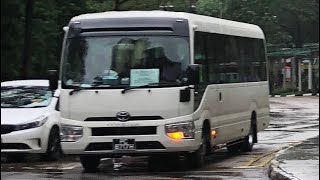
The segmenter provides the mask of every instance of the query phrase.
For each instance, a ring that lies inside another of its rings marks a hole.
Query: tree
[[[283,46],[293,44],[297,47],[302,47],[303,44],[307,42],[318,42],[319,36],[319,0],[310,0],[306,1],[302,0],[283,0],[279,1],[261,0],[199,0],[198,5],[198,12],[201,14],[212,16],[243,22],[255,24],[259,25],[263,29],[266,34],[267,42],[274,44],[283,44]]]
[[[61,48],[64,31],[61,29],[68,24],[71,18],[80,14],[118,10],[159,10],[160,5],[164,5],[168,3],[174,7],[168,10],[175,11],[189,11],[191,2],[197,0],[92,0],[27,0],[23,2],[20,0],[1,0],[1,80],[19,79],[26,73],[30,77],[41,78],[46,77],[47,69],[58,69],[60,62]],[[197,7],[197,13],[206,15],[255,24],[259,25],[264,30],[268,44],[279,44],[283,47],[288,46],[293,46],[300,47],[309,42],[319,42],[319,0],[280,0],[276,1],[264,0],[198,0]],[[28,2],[33,2],[32,23],[32,27],[25,29],[27,19],[30,26],[30,18],[26,12]],[[32,36],[25,36],[31,32]],[[32,46],[27,44],[32,41]],[[29,73],[24,71],[29,69]],[[25,38],[27,43],[23,42]],[[29,60],[25,57],[31,57]]]
[[[283,0],[279,1],[272,1],[270,11],[277,16],[277,23],[281,28],[281,30],[286,32],[291,35],[293,40],[292,43],[297,47],[301,47],[307,42],[319,42],[319,0],[310,0],[306,1],[300,0]]]
[[[129,1],[130,0],[115,0],[114,10],[117,11],[119,11],[122,4],[123,4]]]
[[[19,0],[12,0],[8,1],[1,1],[1,81],[13,79],[20,77],[22,72],[22,57],[23,47],[24,23],[25,3],[23,3]]]
[[[30,63],[32,52],[31,44],[32,28],[32,16],[34,0],[27,0],[26,3],[26,9],[25,28],[25,32],[24,45],[23,64],[23,77],[24,79],[28,79],[30,75]]]

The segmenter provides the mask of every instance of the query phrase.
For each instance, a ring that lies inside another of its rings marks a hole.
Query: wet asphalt
[[[30,179],[79,179],[83,180],[106,179],[128,179],[141,180],[146,179],[163,180],[167,179],[174,180],[186,179],[235,180],[249,179],[256,180],[262,180],[269,179],[267,173],[268,163],[274,158],[275,154],[281,150],[291,147],[298,144],[302,141],[308,140],[304,145],[299,145],[294,148],[289,149],[287,153],[279,157],[283,160],[296,159],[310,159],[319,157],[319,97],[291,97],[271,98],[271,122],[269,128],[265,131],[259,133],[259,143],[254,146],[254,150],[249,153],[242,153],[231,156],[224,148],[208,157],[206,166],[200,169],[190,169],[183,158],[179,161],[175,162],[171,162],[167,159],[159,162],[159,166],[150,168],[145,157],[134,158],[130,157],[125,157],[116,160],[108,159],[104,159],[100,167],[100,171],[96,173],[84,173],[77,156],[67,156],[56,162],[44,162],[36,155],[28,156],[24,162],[7,162],[3,155],[1,159],[1,179],[9,180]]]

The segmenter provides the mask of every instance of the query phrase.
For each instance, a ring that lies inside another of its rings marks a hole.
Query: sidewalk
[[[269,171],[268,173],[271,180],[319,180],[319,135],[318,137],[310,139],[279,154],[276,157],[271,163],[269,167]]]

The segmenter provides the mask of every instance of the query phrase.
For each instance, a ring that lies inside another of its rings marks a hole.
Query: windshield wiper
[[[85,89],[90,89],[86,87],[82,87],[80,86],[76,88],[69,92],[70,97],[71,96],[75,93]]]
[[[95,80],[92,85],[89,86],[91,87],[83,87],[79,86],[71,91],[69,93],[70,97],[71,96],[75,93],[86,89],[90,89],[94,87],[97,87],[103,84],[102,81],[97,81]]]
[[[180,85],[182,84],[179,82],[160,82],[158,83],[152,83],[140,86],[138,86],[128,87],[122,90],[121,93],[124,94],[128,91],[133,89],[144,88],[158,86],[160,85],[165,86]]]

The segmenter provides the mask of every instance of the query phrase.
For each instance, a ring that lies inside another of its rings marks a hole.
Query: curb
[[[269,97],[275,97],[277,98],[282,97],[294,97],[309,96],[319,96],[319,93],[315,94],[311,93],[305,93],[307,94],[302,94],[296,95],[298,94],[284,95],[269,95]]]
[[[268,175],[271,180],[300,180],[298,179],[292,175],[287,173],[280,168],[278,164],[280,163],[276,160],[272,160],[268,168]]]

